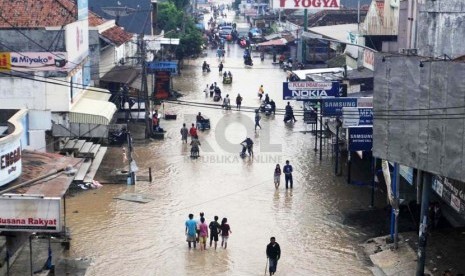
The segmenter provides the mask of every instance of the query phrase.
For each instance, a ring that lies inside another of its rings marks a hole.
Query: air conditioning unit
[[[399,51],[400,54],[409,55],[418,55],[418,49],[414,48],[400,48]]]

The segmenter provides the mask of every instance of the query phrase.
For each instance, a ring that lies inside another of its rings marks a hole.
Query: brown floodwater
[[[181,105],[165,103],[164,109],[178,114],[177,121],[162,121],[161,125],[168,132],[164,140],[138,144],[135,149],[135,158],[142,171],[152,167],[154,178],[152,183],[140,181],[134,186],[120,185],[106,185],[100,190],[85,191],[67,200],[68,215],[67,222],[72,232],[71,257],[89,257],[93,260],[86,275],[110,276],[125,275],[264,275],[266,263],[265,248],[271,236],[275,236],[283,251],[278,266],[278,275],[372,275],[357,257],[357,245],[368,236],[363,230],[344,224],[344,215],[350,210],[367,207],[370,195],[369,189],[347,185],[343,178],[334,176],[332,159],[325,150],[322,162],[314,151],[314,136],[300,132],[306,128],[301,119],[293,125],[284,125],[281,115],[267,117],[262,114],[262,129],[254,132],[253,113]],[[266,92],[276,101],[278,109],[286,105],[282,98],[282,83],[286,77],[285,73],[273,65],[268,55],[263,63],[256,56],[254,68],[243,68],[242,51],[237,45],[231,45],[225,59],[225,70],[233,72],[234,80],[232,85],[222,85],[217,69],[218,61],[213,50],[209,50],[207,57],[186,63],[181,75],[174,79],[174,88],[185,95],[181,100],[213,104],[213,100],[202,93],[206,85],[216,81],[223,90],[223,95],[230,94],[233,103],[238,92],[244,97],[243,106],[258,107],[257,88],[263,83]],[[193,213],[197,219],[199,212],[205,212],[208,223],[214,216],[227,217],[232,230],[227,249],[189,250],[185,241],[184,223],[189,213]],[[194,160],[189,157],[189,147],[181,143],[179,131],[183,122],[189,125],[194,121],[197,111],[211,118],[211,129],[200,133],[201,158]],[[273,173],[276,163],[282,166],[288,159],[294,167],[294,189],[285,190],[283,177],[279,189],[274,189]],[[147,195],[155,200],[145,204],[112,199],[125,191]],[[255,141],[255,157],[240,159],[240,143],[248,136]],[[211,73],[202,73],[200,66],[204,59],[213,67]],[[296,111],[301,109],[299,102],[291,102]]]

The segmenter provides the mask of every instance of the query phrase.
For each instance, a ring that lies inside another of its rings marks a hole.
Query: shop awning
[[[86,90],[83,95],[78,101],[71,109],[69,116],[69,121],[72,123],[96,124],[105,125],[109,125],[112,118],[117,109],[115,105],[107,100],[111,95],[109,91],[107,90],[93,87],[93,88]]]
[[[264,42],[257,44],[257,46],[283,46],[287,44],[287,40],[283,38],[278,38],[280,39],[276,39]]]
[[[138,76],[140,69],[137,68],[133,66],[127,66],[123,65],[121,66],[115,66],[100,79],[100,82],[105,82],[109,83],[110,82],[115,83],[128,84],[130,83]]]

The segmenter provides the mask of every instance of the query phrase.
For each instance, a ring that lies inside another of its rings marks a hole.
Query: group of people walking
[[[196,248],[196,244],[199,243],[201,251],[206,250],[207,240],[209,239],[210,243],[209,244],[211,248],[214,244],[214,249],[217,249],[217,243],[219,240],[219,236],[221,236],[221,247],[225,249],[227,248],[228,239],[230,234],[232,233],[231,228],[226,217],[222,219],[221,224],[218,221],[218,216],[214,216],[214,219],[207,225],[204,214],[202,211],[198,220],[195,220],[193,214],[188,214],[188,220],[186,220],[185,225],[186,240],[189,248]]]

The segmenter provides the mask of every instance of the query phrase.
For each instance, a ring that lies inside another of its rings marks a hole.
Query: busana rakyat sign
[[[303,9],[324,10],[336,10],[340,9],[340,0],[273,0],[273,8],[294,9]]]

